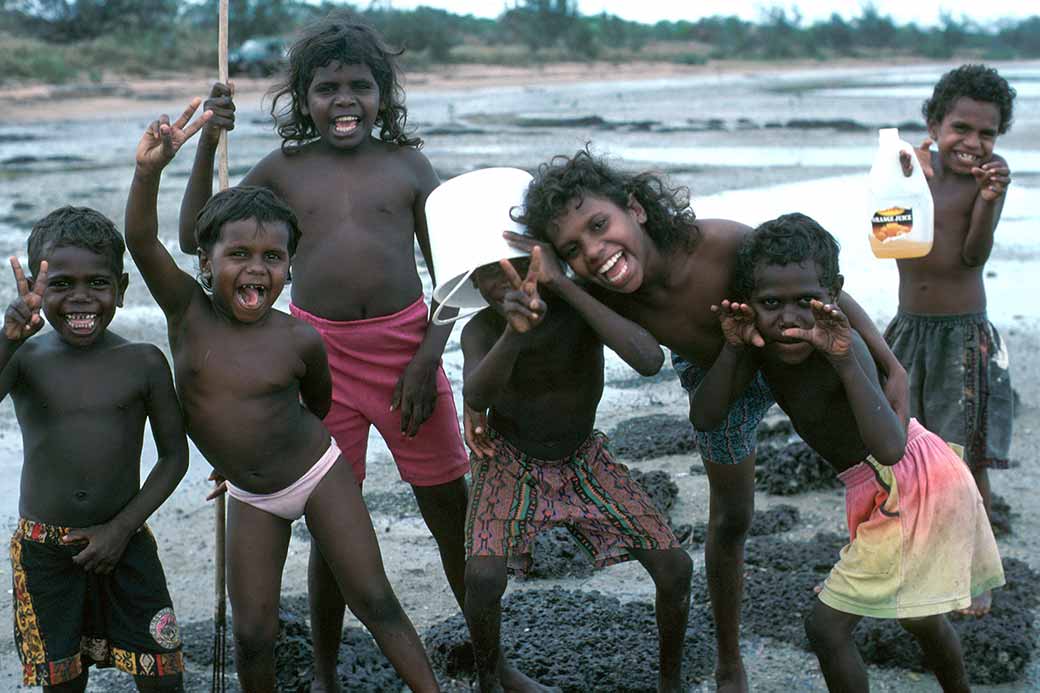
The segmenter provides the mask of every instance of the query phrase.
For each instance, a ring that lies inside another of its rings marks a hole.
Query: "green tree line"
[[[628,21],[609,14],[583,15],[577,0],[515,0],[494,20],[425,7],[409,10],[388,9],[385,4],[309,3],[298,0],[229,0],[232,44],[257,36],[290,36],[295,28],[336,8],[348,7],[381,31],[391,43],[404,47],[409,63],[499,62],[569,60],[669,60],[699,63],[714,59],[784,60],[900,56],[946,59],[958,56],[988,60],[1039,57],[1040,53],[1040,16],[983,26],[945,13],[934,28],[898,23],[868,3],[857,17],[846,19],[835,13],[827,20],[806,23],[801,16],[778,7],[764,11],[759,21],[751,22],[730,16],[713,16],[694,21],[661,21],[652,25]],[[212,36],[216,24],[218,0],[0,0],[0,81],[29,80],[61,81],[86,73],[94,78],[106,72],[151,74],[165,69],[212,65],[215,59]]]

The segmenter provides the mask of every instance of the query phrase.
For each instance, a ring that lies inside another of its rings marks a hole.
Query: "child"
[[[92,209],[68,206],[51,212],[33,227],[28,242],[29,279],[16,258],[10,258],[19,294],[6,311],[0,347],[0,398],[11,393],[22,434],[24,451],[18,525],[10,544],[14,589],[15,642],[22,662],[24,685],[85,691],[89,665],[114,666],[133,675],[139,690],[183,691],[181,641],[155,539],[144,522],[169,496],[187,471],[188,453],[181,414],[167,360],[155,345],[130,342],[107,329],[123,299],[129,278],[123,271],[124,242],[109,219]],[[142,487],[139,477],[145,421],[149,421],[159,457]],[[30,340],[43,326],[41,311],[54,330]]]
[[[207,115],[188,124],[200,101],[196,98],[172,126],[165,115],[148,127],[139,145],[126,214],[127,244],[148,286],[166,316],[178,387],[190,436],[228,486],[228,589],[232,606],[238,676],[244,691],[275,691],[274,644],[277,635],[280,582],[293,521],[302,516],[331,569],[341,592],[406,683],[414,690],[437,690],[437,683],[414,628],[402,610],[385,576],[374,531],[351,469],[320,422],[331,404],[331,384],[323,344],[316,329],[271,307],[283,288],[300,234],[294,213],[268,190],[248,187],[231,189],[213,197],[200,212],[196,234],[202,286],[178,268],[158,236],[156,203],[161,172],[184,142],[201,127]]]
[[[910,413],[943,439],[961,445],[988,512],[992,509],[988,468],[1007,468],[1012,433],[1013,401],[1006,346],[987,316],[983,269],[990,255],[1010,176],[1006,161],[992,150],[998,135],[1009,130],[1015,92],[995,70],[981,65],[964,65],[943,75],[922,108],[930,136],[916,153],[929,182],[935,205],[935,231],[932,251],[922,258],[899,260],[899,311],[884,334],[887,341],[910,375]],[[965,613],[982,615],[990,611],[990,594],[980,594]],[[933,139],[939,151],[929,151]]]
[[[874,365],[863,341],[836,303],[842,289],[837,242],[811,218],[793,213],[761,225],[740,247],[734,282],[743,303],[724,301],[714,308],[727,342],[693,397],[693,415],[697,426],[708,431],[724,422],[728,406],[759,369],[799,435],[835,467],[846,487],[846,510],[850,536],[805,625],[830,691],[867,691],[866,673],[851,636],[860,617],[894,618],[918,640],[944,691],[969,691],[957,634],[942,614],[969,605],[972,595],[1004,583],[999,555],[980,497],[965,465],[942,439],[911,418],[908,431],[883,395]],[[752,334],[764,340],[762,349],[753,349]]]
[[[684,388],[692,393],[725,342],[710,307],[728,294],[738,246],[750,229],[736,222],[717,219],[695,220],[685,189],[670,190],[659,177],[648,173],[633,175],[618,172],[583,149],[571,158],[557,157],[541,168],[527,195],[524,222],[531,233],[553,243],[542,247],[549,254],[555,250],[587,284],[592,295],[626,318],[642,326],[673,352],[672,360]],[[774,400],[766,383],[757,377],[732,406],[725,427],[695,433],[710,485],[709,523],[705,551],[709,590],[717,629],[718,651],[716,678],[720,691],[747,691],[747,683],[739,646],[739,617],[742,592],[743,548],[753,511],[756,428]],[[906,401],[904,372],[863,310],[847,296],[841,302],[887,374],[886,391],[901,412]],[[519,247],[530,248],[535,243],[527,237],[506,236]]]
[[[603,388],[603,347],[604,341],[645,376],[658,372],[664,357],[658,344],[646,331],[609,310],[565,279],[556,261],[542,262],[541,249],[536,247],[523,282],[513,265],[523,268],[527,259],[483,266],[474,273],[476,286],[490,305],[467,324],[460,338],[464,354],[464,396],[467,406],[477,411],[491,410],[484,441],[494,452],[488,457],[475,450],[472,465],[473,486],[467,520],[466,617],[474,643],[481,693],[503,690],[497,665],[500,657],[500,601],[506,586],[507,567],[522,574],[530,567],[533,538],[541,530],[564,525],[600,566],[636,558],[646,567],[657,587],[657,616],[660,644],[659,691],[684,691],[681,663],[689,605],[691,561],[641,487],[632,481],[625,466],[614,463],[603,434],[592,429]],[[540,283],[552,292],[542,300],[536,287]]]
[[[255,165],[241,183],[271,189],[299,213],[303,236],[294,262],[291,313],[316,328],[326,344],[335,395],[325,423],[353,468],[358,484],[364,480],[368,430],[374,424],[390,448],[402,478],[412,486],[419,508],[438,545],[448,581],[460,606],[463,602],[467,455],[462,444],[452,392],[439,362],[451,328],[429,324],[413,248],[417,239],[428,268],[431,260],[424,210],[426,197],[439,181],[420,149],[421,141],[405,134],[406,113],[393,53],[374,30],[344,14],[334,14],[306,29],[289,51],[289,75],[276,89],[272,110],[283,145]],[[323,557],[312,544],[309,572],[316,682],[334,691],[336,655],[342,628],[343,603]],[[214,110],[213,122],[203,131],[181,213],[181,248],[186,252],[196,252],[193,230],[196,215],[211,193],[214,152],[220,129],[233,127],[234,109],[227,86],[216,85],[204,108]]]

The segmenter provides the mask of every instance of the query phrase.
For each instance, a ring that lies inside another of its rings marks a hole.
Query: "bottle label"
[[[878,241],[883,242],[911,233],[913,226],[913,212],[912,208],[893,207],[876,211],[871,220],[873,234]]]

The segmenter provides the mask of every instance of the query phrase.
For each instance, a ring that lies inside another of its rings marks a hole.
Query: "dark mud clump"
[[[800,522],[800,514],[797,508],[785,504],[781,504],[765,510],[756,510],[753,515],[752,522],[747,535],[754,537],[777,534],[789,531]],[[694,526],[691,533],[691,540],[696,543],[704,543],[707,536],[707,523],[702,522]]]
[[[834,488],[840,487],[840,483],[832,467],[801,440],[783,445],[764,445],[759,447],[756,469],[756,485],[759,489],[775,495],[793,495],[811,490]]]
[[[760,537],[749,540],[746,549],[745,595],[742,618],[745,628],[756,635],[774,638],[809,649],[802,622],[815,603],[814,586],[823,583],[847,538],[831,533],[820,533],[810,542],[785,541],[775,537]],[[959,634],[970,681],[975,684],[1011,683],[1021,679],[1037,647],[1033,611],[1040,603],[1040,575],[1023,562],[1010,558],[1003,560],[1007,584],[993,593],[993,608],[989,615],[979,619],[949,615],[952,625]],[[925,671],[921,652],[915,640],[893,620],[862,619],[854,635],[862,657],[867,662],[883,666]],[[695,574],[695,590],[702,589],[703,576]]]
[[[284,598],[279,613],[280,628],[275,650],[278,690],[292,693],[309,691],[313,661],[310,631],[307,619],[306,595]],[[338,657],[338,669],[343,690],[377,693],[390,690],[402,690],[404,684],[367,630],[349,627],[344,630]],[[181,629],[185,657],[192,669],[205,669],[205,680],[199,675],[186,676],[185,690],[208,690],[210,668],[212,668],[213,620],[184,623]],[[238,690],[234,674],[234,646],[229,622],[227,633],[227,676],[230,690]]]
[[[630,473],[633,480],[640,484],[647,493],[655,507],[665,518],[680,544],[688,539],[694,529],[691,524],[675,524],[672,514],[672,510],[679,493],[679,489],[668,473],[662,470],[657,470],[646,472],[636,469],[631,469]]]
[[[671,455],[689,454],[696,449],[692,426],[686,417],[660,414],[630,418],[618,424],[609,435],[611,441],[610,448],[619,457],[632,460],[641,460]]]
[[[991,507],[990,518],[991,526],[996,537],[1001,537],[1010,535],[1013,531],[1012,526],[1012,517],[1016,515],[1005,498],[994,493],[991,498]]]
[[[657,690],[658,647],[653,605],[642,602],[623,602],[595,591],[583,592],[554,588],[549,590],[526,590],[509,594],[503,601],[501,638],[504,653],[520,670],[545,685],[557,686],[566,693],[585,693],[589,691],[648,692]],[[424,642],[436,670],[451,679],[475,676],[473,655],[465,623],[460,614],[431,626],[424,635]],[[714,660],[713,631],[707,609],[694,607],[691,611],[684,650],[683,670],[687,687],[712,674]],[[693,602],[704,606],[704,599]]]

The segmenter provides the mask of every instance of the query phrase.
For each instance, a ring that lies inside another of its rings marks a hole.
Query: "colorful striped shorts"
[[[598,567],[632,559],[629,549],[664,550],[680,547],[675,536],[642,487],[630,478],[627,467],[614,461],[603,433],[595,431],[567,458],[554,461],[540,460],[527,455],[493,431],[488,431],[497,449],[494,458],[482,459],[471,457],[472,486],[467,517],[467,556],[506,556],[509,572],[524,575],[531,567],[531,547],[538,532],[558,526],[565,527]]]

